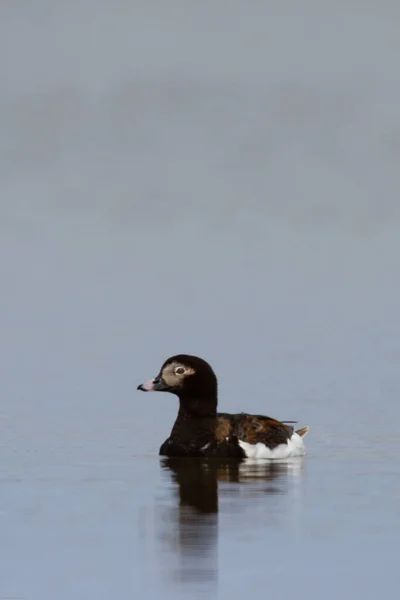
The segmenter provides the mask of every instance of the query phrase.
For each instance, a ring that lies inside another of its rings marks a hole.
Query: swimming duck
[[[282,422],[263,415],[217,413],[218,398],[217,393],[218,384],[216,375],[210,365],[204,360],[195,356],[180,354],[169,358],[164,362],[158,375],[147,382],[139,385],[137,389],[145,392],[154,391],[171,392],[179,397],[179,411],[170,435],[160,448],[159,454],[171,457],[200,457],[281,459],[305,454],[303,439],[309,428],[305,426],[295,432],[289,421]]]

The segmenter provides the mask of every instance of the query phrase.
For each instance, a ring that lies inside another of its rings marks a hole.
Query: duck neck
[[[170,439],[183,447],[187,446],[192,447],[201,447],[212,440],[216,424],[217,414],[217,402],[210,402],[210,398],[194,397],[189,397],[179,398],[180,404],[179,411],[170,436]]]
[[[200,396],[187,396],[178,398],[180,405],[177,420],[192,420],[196,419],[200,420],[207,419],[215,419],[217,414],[217,399],[203,398]]]
[[[192,396],[187,395],[183,397],[179,397],[179,411],[170,435],[170,441],[174,442],[181,447],[200,448],[212,441],[214,435],[217,419],[217,400],[212,398],[208,395],[204,397],[200,395]]]

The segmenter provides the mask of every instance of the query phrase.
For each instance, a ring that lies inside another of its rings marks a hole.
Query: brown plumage
[[[302,444],[301,439],[308,431],[308,426],[295,431],[291,425],[263,415],[217,413],[217,379],[210,365],[202,359],[188,355],[178,355],[170,358],[164,363],[157,377],[137,387],[143,391],[168,391],[178,396],[180,404],[178,414],[170,435],[160,448],[160,454],[170,456],[207,456],[241,458],[248,456],[277,458],[282,456],[272,453],[278,448],[280,454],[295,455],[301,454]],[[296,441],[296,447],[292,444]]]

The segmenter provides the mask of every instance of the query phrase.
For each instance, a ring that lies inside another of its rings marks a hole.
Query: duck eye
[[[181,366],[175,368],[175,374],[182,375],[185,373],[185,369]]]

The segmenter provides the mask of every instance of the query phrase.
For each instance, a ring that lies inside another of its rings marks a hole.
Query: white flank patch
[[[303,438],[295,432],[294,432],[291,438],[292,449],[292,453],[291,456],[298,456],[306,454],[304,445]]]
[[[282,459],[295,456],[299,456],[305,454],[304,444],[302,438],[297,433],[293,433],[292,438],[286,442],[288,443],[281,444],[272,449],[268,448],[265,444],[261,443],[251,444],[239,440],[239,444],[244,451],[247,458],[278,459]]]

